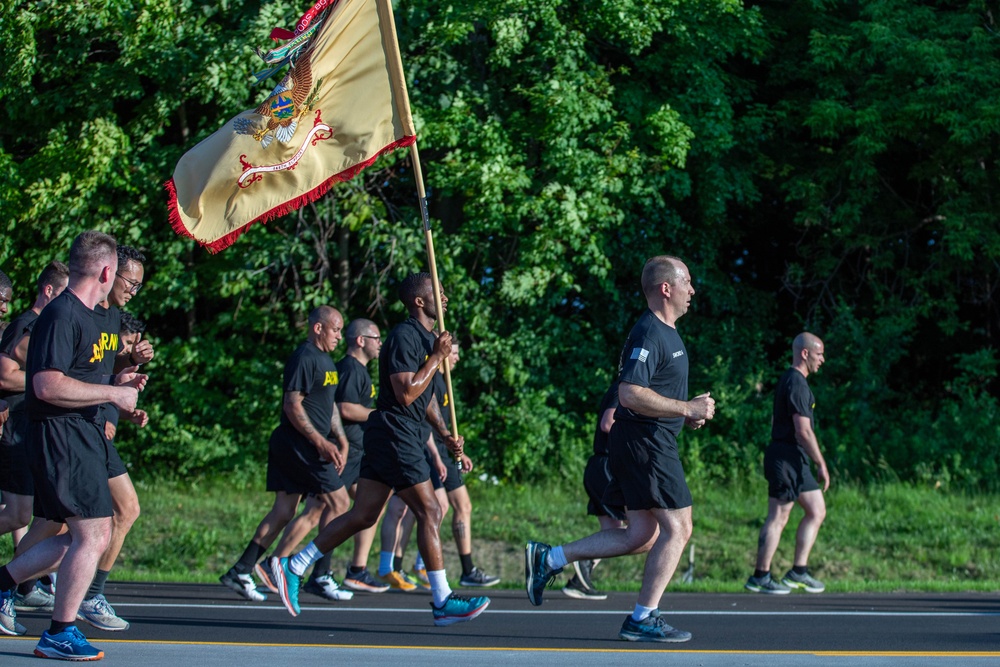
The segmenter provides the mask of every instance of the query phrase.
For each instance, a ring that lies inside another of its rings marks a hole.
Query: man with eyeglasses
[[[126,537],[141,512],[138,497],[125,465],[114,444],[120,408],[112,404],[103,404],[99,409],[98,418],[107,441],[108,461],[108,483],[113,503],[113,517],[111,538],[99,561],[94,578],[79,609],[78,616],[98,629],[111,632],[127,630],[131,624],[118,616],[104,596],[104,587]],[[120,309],[141,289],[143,282],[145,256],[132,246],[117,245],[117,270],[108,296],[94,307],[93,316],[101,330],[109,335],[110,353],[104,355],[100,363],[103,374],[111,376],[130,367],[137,367],[150,361],[154,357],[153,347],[148,340],[139,341],[126,357],[119,356],[122,313]],[[22,541],[24,551],[44,539],[60,533],[64,525],[52,521],[36,519]],[[138,425],[143,426],[147,419],[143,411],[121,413]]]
[[[357,482],[364,450],[363,443],[364,427],[374,407],[375,390],[367,366],[372,360],[377,358],[382,346],[382,341],[378,326],[370,320],[358,317],[350,323],[345,330],[346,354],[336,365],[339,377],[335,400],[349,443],[347,460],[341,477],[347,487],[351,500],[356,500]],[[387,591],[389,586],[375,579],[366,567],[376,531],[376,525],[357,533],[354,537],[354,553],[343,582],[344,587],[357,591],[379,593]],[[329,573],[331,554],[328,553],[315,564],[311,578],[304,586],[306,592],[318,593],[322,586],[322,580],[317,581],[317,577]]]

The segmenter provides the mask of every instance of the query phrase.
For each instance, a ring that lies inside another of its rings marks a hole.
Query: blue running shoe
[[[554,576],[562,571],[562,567],[556,570],[548,566],[547,557],[553,547],[542,543],[530,541],[526,544],[525,553],[526,590],[530,603],[535,606],[541,606],[543,592]]]
[[[292,616],[298,616],[300,612],[298,599],[301,582],[301,577],[289,571],[289,558],[282,558],[272,557],[269,561],[269,566],[274,577],[274,582],[278,590],[280,597],[286,608]]]
[[[43,632],[39,641],[34,650],[34,654],[39,657],[76,661],[92,661],[101,660],[104,656],[104,652],[92,646],[75,626],[69,626],[62,632],[52,635],[47,630]]]
[[[661,642],[676,643],[689,641],[692,637],[690,632],[675,629],[663,621],[659,614],[659,610],[654,610],[649,617],[639,622],[634,621],[629,614],[623,624],[619,634],[620,638],[628,641],[641,642]]]
[[[474,619],[484,611],[490,604],[490,599],[484,596],[474,597],[462,597],[452,593],[440,608],[431,603],[435,626],[445,626]]]

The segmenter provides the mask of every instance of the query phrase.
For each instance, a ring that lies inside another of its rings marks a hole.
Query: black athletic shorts
[[[437,468],[434,463],[431,453],[427,447],[424,447],[424,453],[430,472],[430,480],[435,491],[444,487],[442,480],[440,478]]]
[[[363,456],[363,446],[356,446],[351,442],[348,451],[348,455],[343,472],[340,475],[345,487],[349,488],[356,483],[360,473],[361,463]]]
[[[609,516],[620,521],[625,520],[625,508],[621,506],[610,506],[605,503],[605,495],[612,481],[608,459],[608,455],[592,455],[586,464],[583,481],[588,497],[587,514],[591,516]]]
[[[31,464],[35,487],[34,502],[34,516],[58,522],[74,517],[85,518],[112,517],[113,505],[108,483],[108,446],[102,427],[92,421],[78,417],[61,417],[40,421],[30,421],[28,439],[31,444]]]
[[[617,420],[609,436],[609,458],[612,481],[604,497],[604,504],[613,506],[624,505],[628,510],[671,509],[681,509],[692,506],[692,498],[686,482],[683,467],[674,448],[666,447],[649,437],[647,427],[624,420]]]
[[[108,479],[111,479],[128,473],[128,471],[113,441],[107,441],[108,451]]]
[[[365,432],[364,453],[361,466],[360,477],[378,482],[400,491],[431,479],[431,471],[425,454],[426,448],[423,444],[394,440],[388,432],[370,420],[369,425]]]
[[[793,502],[804,492],[819,490],[820,488],[812,472],[808,458],[798,446],[792,447],[787,445],[772,443],[765,452],[764,463],[764,471],[768,484],[768,496],[782,502]]]
[[[345,485],[333,464],[320,458],[314,446],[303,438],[299,440],[289,436],[280,427],[272,433],[269,444],[266,490],[270,492],[285,492],[291,494],[319,495],[342,489]]]
[[[34,485],[31,470],[31,459],[27,442],[27,432],[29,421],[26,414],[22,409],[16,412],[11,412],[0,436],[0,491],[25,496],[34,496]]]
[[[443,485],[447,493],[449,493],[465,485],[462,474],[458,468],[458,464],[453,458],[451,453],[443,443],[437,443],[438,452],[447,469],[448,473]]]

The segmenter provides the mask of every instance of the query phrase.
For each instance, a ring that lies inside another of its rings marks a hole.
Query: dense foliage
[[[1000,122],[1000,36],[988,3],[897,0],[740,3],[733,0],[499,0],[495,2],[398,0],[396,17],[428,186],[440,272],[451,302],[447,324],[465,343],[463,364],[457,369],[460,426],[482,470],[512,480],[578,476],[589,450],[596,403],[612,377],[624,334],[643,307],[637,277],[646,256],[667,252],[685,257],[697,281],[693,309],[679,324],[692,357],[692,391],[712,390],[721,410],[709,428],[684,435],[681,446],[689,474],[716,480],[755,474],[768,435],[771,387],[788,360],[790,338],[806,327],[826,339],[828,364],[814,380],[821,444],[840,479],[897,479],[998,488],[997,356],[1000,225],[996,224]],[[272,26],[289,26],[305,7],[291,2],[124,0],[104,2],[33,0],[0,8],[0,97],[5,101],[0,132],[0,267],[16,280],[16,308],[29,306],[32,277],[83,229],[98,228],[148,252],[147,287],[128,308],[148,320],[157,352],[143,404],[153,417],[147,429],[123,431],[121,441],[136,474],[257,473],[277,414],[282,361],[304,334],[305,314],[323,302],[390,327],[403,317],[392,287],[404,274],[427,268],[408,153],[399,151],[294,215],[251,230],[231,248],[214,257],[169,230],[162,187],[178,157],[235,113],[256,104],[264,90],[251,86],[255,46],[265,45]]]

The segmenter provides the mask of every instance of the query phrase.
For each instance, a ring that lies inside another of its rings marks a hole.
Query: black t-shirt
[[[426,361],[433,349],[435,337],[414,318],[409,318],[392,330],[382,346],[379,358],[379,388],[376,404],[378,418],[394,438],[422,446],[427,441],[426,410],[433,393],[430,382],[423,393],[407,407],[399,403],[392,388],[391,376],[398,373],[416,373]]]
[[[107,308],[97,304],[94,309],[94,318],[102,332],[106,332],[109,337],[108,343],[109,347],[109,353],[105,355],[102,365],[102,372],[106,375],[113,375],[118,351],[120,347],[121,312],[118,307],[111,305]],[[99,412],[100,418],[111,422],[117,426],[120,414],[119,409],[114,404],[106,403],[100,406]]]
[[[117,333],[101,329],[92,311],[67,289],[44,308],[33,326],[26,364],[26,402],[29,418],[39,420],[57,417],[76,416],[96,420],[99,404],[83,408],[64,408],[43,401],[34,394],[33,379],[36,373],[48,370],[56,370],[73,379],[92,384],[107,384],[110,379],[104,371],[104,362],[107,356],[113,357],[117,349]]]
[[[668,326],[647,309],[631,331],[621,354],[619,381],[649,388],[664,397],[687,402],[688,360],[685,347],[676,329]],[[676,437],[684,425],[684,417],[656,418],[642,415],[620,405],[615,412],[615,420],[632,422],[646,426],[649,437],[666,446],[676,448]]]
[[[779,380],[775,393],[772,421],[772,433],[771,438],[773,443],[789,446],[798,446],[795,434],[794,424],[792,418],[794,414],[799,414],[810,419],[810,424],[814,423],[813,412],[815,405],[815,398],[809,387],[806,379],[797,369],[789,368],[783,374]]]
[[[616,379],[602,398],[599,407],[593,445],[594,455],[608,456],[608,433],[604,432],[599,426],[605,412],[610,409],[615,409],[619,406],[618,391],[618,383]]]
[[[14,350],[26,335],[30,335],[31,329],[38,316],[33,310],[29,310],[14,318],[0,336],[0,352],[13,358]],[[0,398],[6,400],[11,412],[18,412],[25,410],[25,392],[13,392],[0,390]]]
[[[320,350],[312,343],[308,341],[299,346],[285,364],[283,387],[284,392],[300,392],[304,395],[302,406],[310,422],[319,434],[325,437],[330,433],[335,396],[338,383],[338,375],[335,364],[327,353]],[[282,407],[279,427],[289,435],[298,435],[300,439],[306,439],[295,429]]]
[[[369,373],[365,365],[351,355],[346,356],[335,364],[338,374],[338,380],[335,399],[337,403],[351,403],[360,405],[369,409],[374,405],[375,390]],[[349,442],[352,447],[363,447],[363,432],[366,422],[356,422],[341,418]]]
[[[447,425],[450,418],[450,397],[447,390],[447,384],[443,372],[437,372],[434,377],[431,387],[433,392],[443,419]],[[430,431],[433,436],[435,442],[439,449],[446,448],[445,441],[436,430],[430,427]]]

